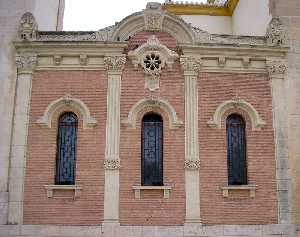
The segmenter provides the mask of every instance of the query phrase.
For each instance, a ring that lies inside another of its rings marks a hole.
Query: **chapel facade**
[[[293,206],[293,173],[290,169],[289,120],[287,81],[291,75],[289,67],[291,52],[288,30],[283,19],[275,15],[259,19],[264,30],[259,29],[252,34],[242,35],[243,26],[239,23],[220,32],[220,26],[216,23],[212,24],[212,34],[206,29],[204,17],[197,27],[192,13],[209,12],[226,20],[243,1],[229,1],[196,5],[168,2],[164,4],[149,2],[144,10],[130,15],[115,25],[96,31],[83,32],[41,31],[33,14],[27,11],[21,18],[16,38],[14,42],[17,77],[9,166],[7,223],[1,227],[6,236],[103,236],[107,237],[144,236],[293,236],[297,234],[295,217],[298,209]]]

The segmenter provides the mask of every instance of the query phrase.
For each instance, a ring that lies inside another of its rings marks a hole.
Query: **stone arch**
[[[54,116],[56,112],[62,108],[67,106],[67,107],[71,108],[71,110],[79,111],[82,116],[83,120],[83,128],[85,129],[94,126],[98,122],[94,118],[90,116],[90,112],[88,108],[81,100],[74,98],[73,98],[69,95],[67,95],[63,97],[53,101],[49,104],[44,112],[43,116],[37,120],[37,123],[48,127],[51,128],[51,124]]]
[[[167,101],[160,99],[143,99],[139,101],[138,101],[130,110],[126,119],[121,122],[125,124],[132,128],[136,128],[137,120],[139,112],[143,110],[148,107],[151,109],[157,108],[161,109],[166,112],[167,115],[169,120],[169,128],[172,129],[179,128],[183,126],[183,122],[182,121],[178,119],[177,114],[174,108]]]
[[[228,110],[233,109],[240,109],[244,111],[248,114],[251,121],[252,126],[252,130],[258,130],[262,128],[262,127],[266,125],[265,121],[263,121],[255,108],[249,103],[243,100],[239,99],[234,99],[223,102],[219,105],[214,114],[212,119],[207,122],[208,126],[212,128],[221,128],[222,118],[223,116]]]
[[[126,41],[130,37],[141,31],[159,31],[168,33],[176,39],[178,43],[193,43],[195,40],[195,35],[190,25],[175,15],[168,13],[162,9],[161,5],[157,3],[148,3],[147,7],[144,11],[135,13],[125,18],[119,23],[117,24],[112,33],[111,40],[114,41]]]

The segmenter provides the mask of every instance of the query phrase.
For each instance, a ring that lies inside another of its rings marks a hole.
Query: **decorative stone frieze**
[[[37,36],[38,26],[34,17],[29,11],[22,16],[19,27],[19,39],[29,41],[36,40]]]
[[[190,57],[181,57],[180,59],[180,63],[184,72],[185,75],[191,74],[192,75],[198,75],[199,72],[201,68],[202,62],[200,58]]]
[[[274,18],[270,21],[266,34],[267,42],[269,45],[278,46],[285,45],[287,42],[287,30],[285,26],[281,20],[279,19],[281,18]]]
[[[131,60],[136,70],[140,64],[144,70],[146,76],[145,79],[145,88],[149,89],[149,90],[153,91],[159,88],[159,80],[162,68],[166,65],[169,70],[171,69],[174,62],[178,57],[177,53],[167,48],[165,45],[161,44],[159,40],[153,35],[148,38],[147,42],[143,44],[135,50],[128,52],[128,56]]]
[[[161,4],[156,2],[149,2],[148,4],[147,2],[146,8],[144,11],[145,30],[148,31],[161,31],[162,29],[162,25],[164,17],[164,15],[162,9]]]
[[[16,64],[18,72],[18,74],[32,74],[35,69],[37,65],[37,55],[34,53],[24,53],[22,54],[17,54],[16,57]]]
[[[106,70],[111,71],[122,71],[124,67],[126,61],[126,57],[122,56],[106,56],[108,57],[104,57],[104,62]]]
[[[267,62],[267,69],[271,78],[280,78],[284,79],[284,75],[287,70],[287,62],[284,60],[272,59],[268,59]]]
[[[104,162],[104,169],[107,170],[115,170],[120,169],[121,165],[120,164],[120,159],[106,159]]]
[[[83,65],[87,65],[87,55],[80,55],[79,57],[79,61],[80,65],[85,66]]]
[[[188,170],[198,170],[200,167],[200,160],[198,159],[194,160],[190,159],[186,159],[185,162],[184,168]]]

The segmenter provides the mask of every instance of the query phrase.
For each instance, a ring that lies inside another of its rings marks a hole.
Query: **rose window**
[[[145,60],[144,58],[144,63],[145,69],[152,73],[156,73],[155,72],[160,70],[161,64],[162,63],[160,59],[160,56],[159,55],[155,55],[153,52],[151,55],[146,55]]]

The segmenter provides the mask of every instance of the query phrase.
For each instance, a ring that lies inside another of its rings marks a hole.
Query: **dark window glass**
[[[245,127],[245,123],[244,119],[240,116],[236,114],[231,114],[233,115],[228,116],[226,124],[227,134],[227,141],[228,175],[228,185],[243,185],[247,184],[247,175],[246,152],[246,142]]]
[[[59,119],[58,125],[57,144],[56,170],[56,178],[55,183],[62,185],[71,185],[75,184],[75,175],[76,161],[77,139],[77,129],[78,121],[77,116],[73,113],[69,112],[61,115]]]
[[[163,121],[160,115],[154,114],[146,114],[142,121],[142,169],[141,173],[142,179],[141,181],[142,185],[163,185]]]

